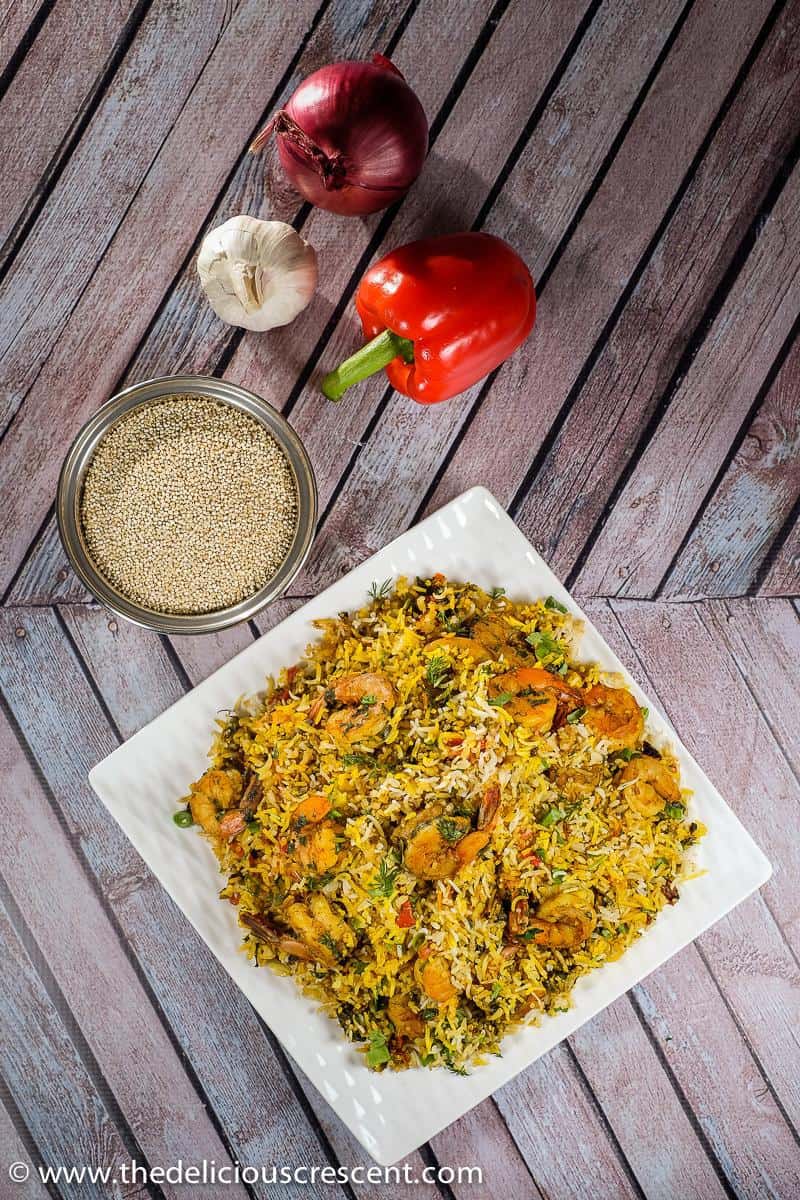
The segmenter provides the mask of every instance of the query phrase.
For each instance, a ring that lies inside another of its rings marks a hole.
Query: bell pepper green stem
[[[414,360],[414,342],[386,329],[323,378],[321,388],[325,396],[332,401],[339,401],[346,390],[350,387],[387,366],[393,359],[400,356],[409,364]]]

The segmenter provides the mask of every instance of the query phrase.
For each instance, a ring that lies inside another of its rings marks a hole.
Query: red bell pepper
[[[536,302],[534,284],[525,263],[505,242],[489,234],[467,232],[423,239],[392,251],[368,270],[357,289],[355,302],[365,335],[372,340],[323,379],[322,390],[330,400],[339,400],[347,388],[384,367],[394,389],[422,404],[435,403],[460,394],[485,377],[514,352],[529,334],[535,321]]]
[[[410,901],[406,899],[400,907],[396,920],[397,927],[406,928],[412,927],[415,923],[415,919]]]

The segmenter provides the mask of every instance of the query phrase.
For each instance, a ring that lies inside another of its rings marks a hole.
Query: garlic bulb
[[[197,268],[203,289],[213,310],[227,323],[257,331],[263,331],[290,323],[309,303],[317,284],[317,258],[315,250],[288,224],[278,221],[265,221],[244,215],[238,215],[206,234],[199,252]]]

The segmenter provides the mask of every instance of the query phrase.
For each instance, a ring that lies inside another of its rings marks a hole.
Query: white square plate
[[[336,1025],[298,992],[291,979],[253,968],[239,950],[240,936],[233,907],[218,900],[220,881],[216,861],[202,839],[176,827],[171,818],[178,800],[207,766],[207,753],[216,714],[240,696],[261,691],[265,677],[299,658],[314,634],[309,621],[364,605],[370,582],[400,575],[430,575],[439,570],[454,579],[474,581],[486,588],[502,585],[512,598],[556,597],[586,622],[578,656],[628,676],[620,662],[491,494],[481,487],[471,489],[380,551],[233,659],[94,768],[89,781],[141,855],[290,1054],[369,1153],[382,1165],[401,1159],[489,1095],[685,946],[770,878],[769,863],[654,705],[630,679],[631,690],[649,709],[649,728],[675,746],[685,785],[693,789],[692,811],[710,830],[695,851],[695,862],[708,873],[683,887],[680,903],[666,910],[624,957],[579,980],[572,1010],[510,1035],[503,1044],[503,1054],[465,1078],[441,1071],[370,1072]]]

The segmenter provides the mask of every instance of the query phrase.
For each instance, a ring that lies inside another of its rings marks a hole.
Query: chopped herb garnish
[[[325,946],[337,960],[340,956],[339,947],[329,933],[323,933],[319,940],[321,945]]]
[[[261,823],[259,819],[254,819],[247,823],[246,830],[252,835],[257,834],[261,829]]]
[[[579,722],[585,714],[587,709],[584,705],[583,707],[579,707],[571,711],[566,718],[567,722],[571,724],[575,724]]]
[[[341,760],[343,765],[348,766],[370,766],[374,765],[375,761],[373,757],[365,753],[357,752],[344,753]]]
[[[648,718],[649,714],[649,708],[645,706],[641,708],[642,717],[645,721]]]
[[[492,987],[491,992],[490,998],[492,1001],[496,1000],[499,996],[502,990],[502,986],[499,982],[495,982]]]
[[[425,1021],[432,1021],[436,1020],[439,1014],[438,1008],[434,1007],[428,1007],[421,1010],[420,1015]]]
[[[176,825],[181,828],[189,828],[195,823],[191,812],[188,808],[179,811],[173,814],[173,820]]]
[[[498,599],[505,595],[505,589],[502,587],[492,587],[489,591],[489,596],[494,600]]]
[[[497,696],[488,700],[489,706],[501,707],[508,703],[512,699],[514,698],[514,693],[506,691],[501,693]]]
[[[598,931],[601,937],[609,941],[613,939],[614,935],[613,931],[607,927],[603,927]]]
[[[548,596],[544,603],[545,608],[552,611],[557,611],[561,613],[568,613],[568,608],[552,596]]]
[[[464,833],[463,827],[457,822],[450,818],[442,817],[437,822],[437,827],[442,837],[447,841],[451,843],[458,842],[463,837]]]
[[[548,633],[534,631],[527,635],[526,641],[534,650],[537,660],[543,663],[550,659],[554,660],[560,663],[565,660],[565,652],[563,646]]]
[[[664,810],[664,814],[668,819],[681,820],[684,816],[686,811],[684,805],[679,803],[673,803],[665,806]]]
[[[371,895],[377,898],[390,898],[394,892],[395,881],[399,872],[399,866],[393,866],[388,858],[384,858],[379,865],[378,872],[374,882],[368,889]]]
[[[368,1066],[374,1068],[384,1064],[390,1061],[391,1055],[387,1045],[386,1038],[384,1034],[378,1030],[374,1030],[369,1033],[369,1038],[370,1048],[366,1055],[366,1059]]]
[[[442,687],[447,680],[450,673],[450,668],[449,664],[444,656],[439,654],[433,654],[428,661],[426,669],[426,679],[429,686],[434,689],[438,689]]]
[[[622,748],[614,755],[625,762],[629,762],[638,755],[638,751],[632,748]]]
[[[387,598],[391,592],[392,588],[392,579],[387,579],[379,583],[373,580],[368,592],[369,597],[374,601],[382,600]]]
[[[539,819],[539,823],[546,828],[550,828],[566,816],[566,811],[557,807],[552,807]]]
[[[376,696],[372,694],[369,694],[362,697],[360,701],[360,706],[363,708],[368,708],[374,706],[377,702]]]

